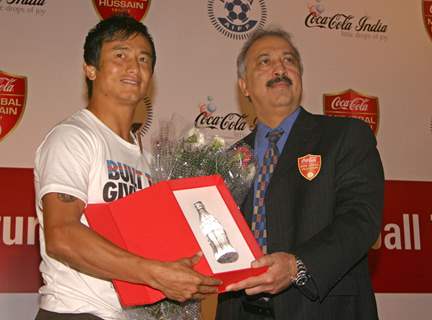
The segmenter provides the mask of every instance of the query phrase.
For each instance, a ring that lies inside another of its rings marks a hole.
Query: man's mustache
[[[268,81],[266,84],[267,87],[270,87],[277,83],[282,82],[284,82],[288,84],[288,85],[292,85],[292,80],[285,75],[281,75],[281,76],[276,77]]]

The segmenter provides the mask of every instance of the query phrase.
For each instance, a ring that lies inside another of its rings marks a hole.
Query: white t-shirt
[[[37,214],[40,224],[40,248],[42,259],[40,269],[45,283],[39,290],[41,297],[40,304],[41,308],[50,311],[62,313],[90,313],[105,319],[120,319],[121,307],[116,293],[110,281],[98,279],[79,272],[58,261],[51,258],[46,254],[43,227],[42,198],[45,194],[53,192],[69,194],[78,198],[87,204],[113,201],[133,192],[148,186],[150,174],[148,163],[149,157],[147,153],[142,154],[138,145],[123,140],[88,110],[83,109],[52,129],[45,138],[37,150],[34,170],[36,195],[36,206]],[[84,215],[80,218],[83,224],[88,225]]]

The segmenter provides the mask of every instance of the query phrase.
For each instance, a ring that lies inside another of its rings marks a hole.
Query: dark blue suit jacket
[[[302,290],[292,286],[273,297],[273,301],[276,319],[305,320],[331,320],[370,320],[377,319],[376,305],[368,269],[367,252],[379,235],[382,216],[384,180],[382,166],[374,135],[366,124],[360,120],[313,115],[302,109],[294,125],[282,152],[266,193],[267,228],[268,232],[268,253],[281,251],[292,253],[301,258],[307,267],[313,278]],[[227,293],[219,296],[217,315],[219,320],[241,319],[240,313],[242,293]],[[297,161],[301,157],[309,154],[321,156],[321,168],[319,174],[310,181],[300,174]],[[242,211],[249,224],[251,219],[253,196],[251,191],[242,207]],[[243,140],[253,147],[255,131]]]

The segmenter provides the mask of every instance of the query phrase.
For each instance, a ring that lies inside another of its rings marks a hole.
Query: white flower
[[[194,127],[193,127],[187,132],[186,137],[187,139],[198,135],[199,134],[199,130]]]
[[[190,144],[193,147],[200,147],[204,145],[205,144],[205,140],[204,136],[199,130],[194,127],[188,131],[188,132],[186,136],[186,142]]]
[[[197,146],[203,146],[205,144],[205,140],[204,135],[200,132],[198,132],[197,142]]]
[[[212,142],[212,145],[215,149],[220,150],[224,148],[225,146],[225,140],[222,138],[216,135],[215,135]]]
[[[247,168],[248,174],[247,172],[246,181],[251,181],[255,178],[256,172],[256,166],[252,164],[250,164]]]

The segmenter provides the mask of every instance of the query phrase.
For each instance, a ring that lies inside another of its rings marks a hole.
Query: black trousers
[[[69,313],[58,313],[47,311],[42,309],[38,309],[40,310],[36,316],[35,320],[103,320],[103,319],[94,315],[86,313],[75,314]]]
[[[218,303],[221,308],[216,311],[216,320],[275,320],[274,316],[273,301],[268,299],[262,299],[268,297],[265,294],[253,296],[247,296],[242,292],[229,292],[231,293],[226,293],[219,297]]]

